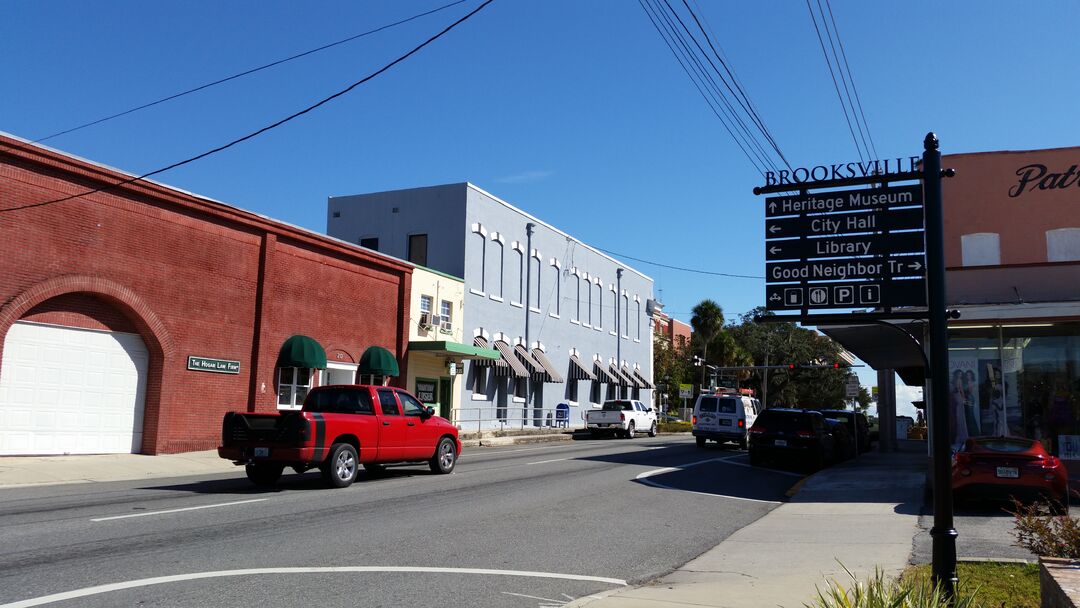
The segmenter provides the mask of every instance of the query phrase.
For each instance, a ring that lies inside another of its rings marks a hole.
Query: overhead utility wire
[[[747,112],[789,170],[791,166],[770,132],[761,119],[752,103],[741,86],[733,71],[718,51],[712,40],[695,11],[690,6],[687,0],[683,0],[684,5],[695,22],[716,58],[727,73],[739,94],[736,98]]]
[[[866,151],[868,157],[872,159],[863,126],[856,112],[855,104],[844,69],[841,63],[840,57],[836,49],[834,38],[839,39],[838,31],[835,36],[832,30],[829,26],[829,22],[826,18],[824,9],[821,0],[816,0],[819,12],[822,18],[822,23],[829,41],[833,59],[837,67],[837,71],[840,75],[844,92],[862,142],[864,150]]]
[[[861,162],[865,160],[861,147],[857,138],[841,93],[833,70],[832,63],[825,48],[824,41],[817,23],[810,0],[805,0],[812,19],[815,30],[832,79],[836,93],[837,93],[848,128],[857,149],[857,152]]]
[[[669,36],[681,49],[685,58],[694,66],[699,79],[712,94],[714,100],[719,100],[722,109],[728,117],[736,131],[762,164],[769,169],[775,171],[777,167],[756,137],[749,130],[736,109],[728,99],[708,70],[686,40],[686,36],[679,31],[668,12],[663,10],[659,0],[655,0],[654,10],[663,18]],[[670,12],[671,7],[667,5]]]
[[[54,204],[130,184],[193,162],[232,147],[282,125],[352,91],[359,86],[375,78],[419,51],[467,20],[494,1],[495,0],[485,0],[482,4],[408,52],[374,72],[339,91],[307,107],[271,124],[239,138],[200,154],[141,175],[80,193],[52,200],[4,209],[0,209],[0,212],[8,212]]]
[[[779,169],[755,134],[751,133],[741,115],[718,84],[712,74],[718,75],[730,94],[735,95],[730,86],[705,52],[698,41],[689,30],[682,19],[667,0],[662,0],[667,8],[664,15],[675,36],[685,48],[707,80],[711,84],[716,93],[728,110],[730,116],[734,122],[752,145],[760,153],[769,169],[775,171]],[[699,56],[698,51],[708,61],[712,70],[707,69]],[[693,51],[686,39],[692,40],[698,52]],[[672,17],[677,20],[681,29],[675,27]]]
[[[723,117],[714,106],[714,102],[708,96],[665,35],[650,11],[652,7],[647,7],[645,0],[638,0],[640,4],[654,27],[691,81],[716,117],[758,173],[764,176],[765,171],[749,153]]]
[[[660,267],[687,272],[715,276],[721,276],[733,278],[758,279],[764,280],[765,276],[735,274],[711,271],[675,266],[638,258],[597,247],[599,251],[615,256]]]
[[[117,113],[33,140],[32,143],[38,143],[130,114],[148,108],[248,75],[331,48],[417,19],[443,10],[467,1],[468,0],[456,0],[456,1],[416,15],[313,49],[251,69],[208,83]]]
[[[828,10],[833,29],[836,34],[836,38],[840,48],[843,61],[855,97],[866,133],[868,139],[875,158],[878,156],[870,131],[856,86],[850,69],[850,65],[846,57],[846,52],[838,31],[830,2],[826,0],[826,6]]]

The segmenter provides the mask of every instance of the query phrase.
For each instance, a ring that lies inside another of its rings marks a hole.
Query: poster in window
[[[949,411],[952,445],[956,447],[962,446],[968,437],[981,435],[978,375],[978,358],[971,358],[951,356],[949,362],[950,377],[949,394]]]
[[[437,382],[432,380],[426,380],[416,379],[416,396],[422,403],[437,403],[437,399],[436,395],[437,389]]]

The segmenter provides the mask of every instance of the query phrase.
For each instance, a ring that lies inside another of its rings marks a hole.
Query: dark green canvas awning
[[[277,367],[292,367],[314,369],[326,369],[327,363],[325,350],[319,343],[312,338],[302,335],[294,335],[287,339],[282,346],[277,361]]]
[[[371,346],[364,351],[359,363],[359,374],[370,374],[386,376],[399,376],[399,369],[396,357],[386,349],[378,346]]]

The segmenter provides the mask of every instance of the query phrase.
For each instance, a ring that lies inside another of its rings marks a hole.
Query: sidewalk
[[[841,564],[862,579],[879,567],[888,575],[897,575],[907,566],[922,504],[926,465],[925,447],[920,444],[902,446],[903,452],[884,454],[872,451],[855,460],[823,470],[805,481],[794,497],[752,524],[734,533],[715,547],[662,579],[641,587],[624,588],[597,599],[583,598],[567,606],[642,608],[705,606],[733,608],[770,606],[801,607],[815,596],[815,587],[824,588],[830,580],[850,582]]]

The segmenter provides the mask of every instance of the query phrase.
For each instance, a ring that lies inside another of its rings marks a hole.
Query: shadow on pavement
[[[925,450],[925,443],[901,441],[898,451],[885,453],[869,452],[819,472],[808,478],[791,502],[806,503],[895,503],[894,510],[898,514],[921,515],[925,499],[928,461]]]
[[[237,467],[237,476],[233,478],[201,481],[186,483],[139,487],[143,490],[162,490],[206,494],[242,494],[247,495],[270,494],[286,491],[309,491],[334,490],[322,478],[318,469],[300,474],[287,470],[273,487],[260,487],[253,484],[246,476],[242,467]],[[417,466],[405,467],[388,467],[385,471],[376,473],[362,469],[353,484],[375,483],[381,480],[434,475],[425,465],[423,469]]]

